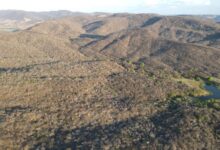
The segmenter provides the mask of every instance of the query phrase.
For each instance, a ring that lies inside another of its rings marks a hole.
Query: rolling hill
[[[198,97],[210,94],[204,87],[209,84],[216,86],[220,86],[220,25],[211,19],[205,19],[200,16],[164,16],[156,14],[132,14],[122,13],[118,14],[98,13],[89,14],[83,13],[75,13],[67,11],[46,12],[0,11],[0,28],[19,28],[18,31],[10,32],[0,31],[0,38],[0,143],[0,149],[173,149],[219,149],[220,131],[220,104],[218,99],[203,101]]]

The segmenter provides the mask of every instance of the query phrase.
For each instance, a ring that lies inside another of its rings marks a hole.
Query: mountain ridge
[[[72,14],[68,12],[60,13],[52,12],[53,19],[47,14],[39,19],[33,16],[33,20],[24,20],[24,14],[10,14],[9,21],[0,20],[0,26],[9,29],[0,31],[0,149],[116,149],[157,149],[174,150],[179,149],[183,150],[194,149],[219,149],[220,129],[220,101],[216,99],[201,100],[200,97],[210,94],[205,87],[206,85],[215,86],[220,86],[220,25],[211,19],[206,19],[199,16],[166,16],[155,14],[130,14],[126,13],[114,14],[99,13],[91,14]],[[12,21],[13,17],[18,17],[18,21]],[[16,27],[20,30],[11,30]]]

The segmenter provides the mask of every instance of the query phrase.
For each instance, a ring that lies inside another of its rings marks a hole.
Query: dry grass
[[[144,22],[155,15],[132,15],[119,14],[108,17],[86,16],[61,19],[45,22],[27,30],[13,33],[0,33],[0,40],[0,149],[112,149],[211,149],[211,145],[216,150],[219,146],[219,111],[213,108],[193,106],[186,100],[180,103],[171,103],[168,96],[172,93],[185,95],[190,93],[194,96],[209,94],[202,87],[202,82],[184,78],[180,75],[190,68],[199,68],[191,75],[198,74],[210,75],[218,72],[219,64],[218,60],[220,55],[219,51],[213,48],[178,42],[169,40],[178,38],[173,37],[168,40],[160,39],[165,35],[171,33],[175,35],[174,31],[164,31],[162,26],[172,24],[184,31],[183,40],[189,40],[185,33],[194,30],[198,33],[203,31],[205,35],[210,34],[206,27],[200,28],[200,21],[194,21],[195,29],[187,24],[188,18],[181,19],[173,17],[164,18],[149,27],[140,27]],[[98,39],[84,39],[77,36],[89,30],[89,34],[96,34],[109,35]],[[218,28],[209,23],[202,23],[211,26],[214,31]],[[162,32],[159,38],[158,31]],[[94,23],[98,27],[94,29]],[[192,40],[198,39],[195,36]]]

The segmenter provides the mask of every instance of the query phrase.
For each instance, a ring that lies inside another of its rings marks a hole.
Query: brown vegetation
[[[168,17],[151,14],[139,14],[135,15],[127,14],[95,14],[91,15],[81,14],[81,15],[46,21],[25,30],[11,33],[5,32],[0,34],[0,149],[139,149],[220,149],[220,116],[218,107],[208,107],[189,97],[189,95],[199,95],[208,94],[202,89],[201,82],[194,81],[195,76],[205,78],[213,76],[212,81],[217,82],[220,76],[220,66],[219,33],[220,25],[210,21],[201,20],[196,17]],[[213,106],[220,103],[213,103]]]

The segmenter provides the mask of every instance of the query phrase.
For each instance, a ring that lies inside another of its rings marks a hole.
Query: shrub
[[[212,81],[212,77],[208,77],[208,81]]]
[[[133,63],[130,59],[128,62],[129,65],[132,65]]]
[[[142,62],[140,65],[141,68],[144,68],[145,66],[146,65]]]
[[[193,103],[194,106],[201,107],[207,107],[212,108],[218,110],[220,110],[220,100],[215,99],[205,100],[196,99]]]

